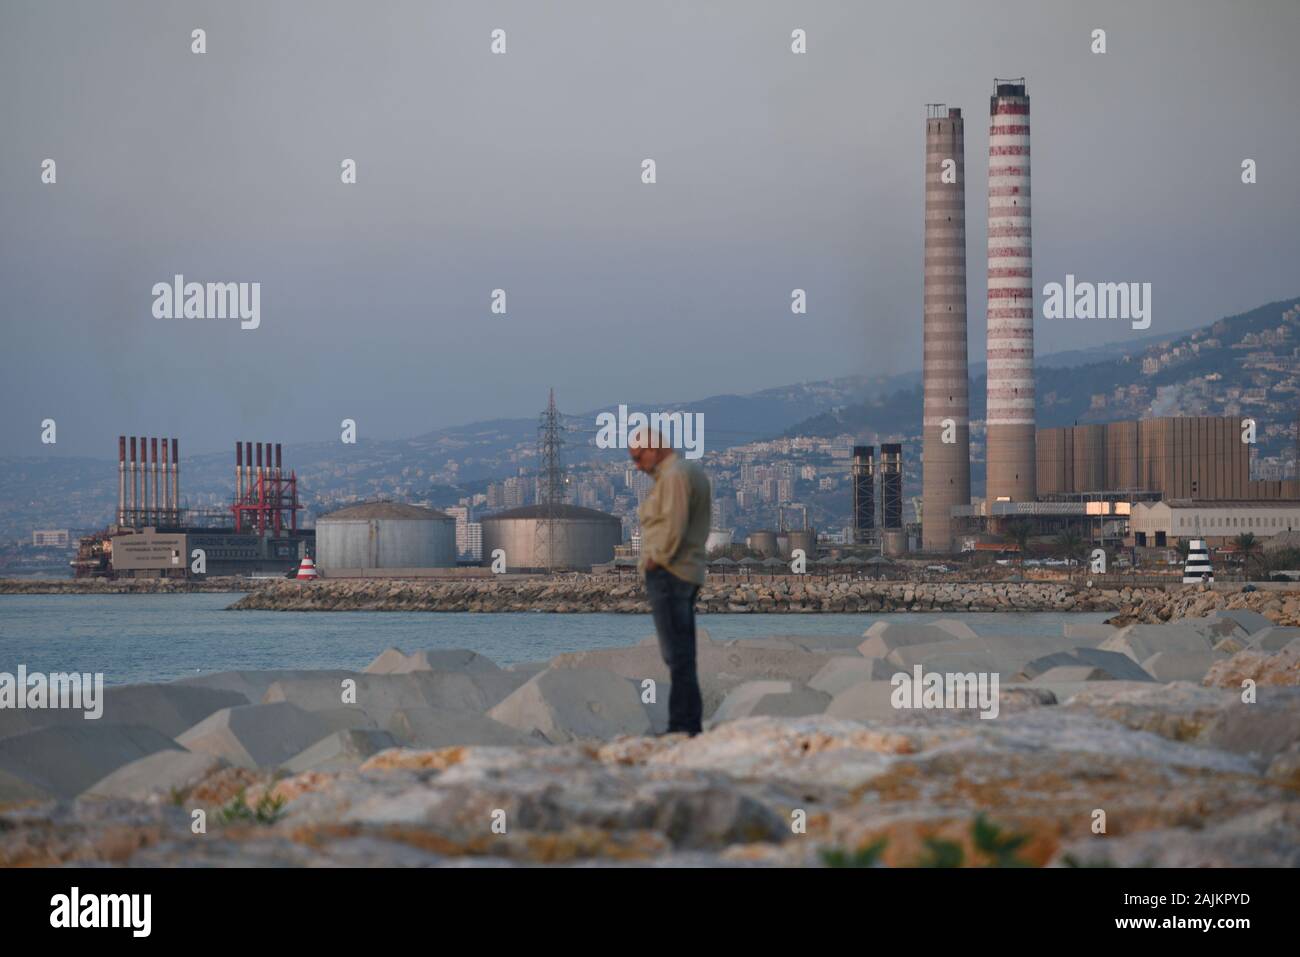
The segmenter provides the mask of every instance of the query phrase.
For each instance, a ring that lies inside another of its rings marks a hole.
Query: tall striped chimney
[[[990,131],[988,189],[987,435],[986,440],[987,500],[1033,501],[1036,497],[1035,408],[1033,329],[1035,298],[1033,292],[1030,190],[1030,103],[1023,77],[1015,80],[995,80],[995,93],[990,99]]]
[[[925,229],[923,319],[924,354],[922,551],[950,552],[953,545],[951,507],[970,503],[969,404],[967,329],[964,128],[961,111],[933,103],[927,106],[925,172]]]

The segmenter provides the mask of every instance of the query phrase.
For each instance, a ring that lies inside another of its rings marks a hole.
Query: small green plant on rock
[[[241,789],[233,798],[218,810],[217,819],[220,824],[253,823],[264,825],[274,824],[282,815],[286,802],[281,796],[273,796],[269,791],[263,794],[254,807],[248,804],[244,789]]]
[[[828,867],[843,868],[867,868],[877,866],[881,855],[887,843],[887,838],[882,838],[865,847],[849,852],[842,849],[823,849],[820,856],[824,865]]]

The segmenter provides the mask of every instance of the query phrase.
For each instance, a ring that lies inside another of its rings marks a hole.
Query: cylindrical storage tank
[[[316,525],[316,564],[327,577],[332,571],[349,570],[451,567],[456,565],[455,520],[442,512],[420,506],[390,502],[375,502],[349,506],[318,518]]]
[[[887,529],[882,532],[882,550],[886,557],[900,557],[908,553],[908,541],[906,531],[902,529]]]
[[[764,530],[751,533],[747,540],[747,548],[764,558],[773,557],[779,557],[779,551],[777,537],[775,531]]]
[[[816,532],[812,529],[802,529],[788,531],[788,546],[790,556],[797,549],[802,549],[807,559],[812,560],[816,555]]]
[[[505,568],[510,571],[561,569],[589,570],[594,565],[609,562],[614,558],[614,548],[622,542],[622,523],[618,517],[597,510],[564,504],[554,506],[532,505],[515,508],[482,517],[482,556],[485,563],[493,562],[493,553],[499,549],[504,552]]]
[[[711,554],[717,549],[731,545],[733,541],[733,529],[715,529],[710,531],[706,541],[706,553]]]

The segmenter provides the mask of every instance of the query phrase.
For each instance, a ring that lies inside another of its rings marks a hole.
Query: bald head
[[[636,428],[628,436],[627,444],[629,455],[639,470],[650,474],[665,459],[673,453],[673,449],[663,442],[661,434],[644,425]]]

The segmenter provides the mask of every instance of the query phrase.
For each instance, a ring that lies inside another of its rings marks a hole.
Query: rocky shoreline
[[[697,605],[701,613],[813,614],[822,613],[973,612],[1114,612],[1112,624],[1155,623],[1210,614],[1218,610],[1246,608],[1285,626],[1300,625],[1300,586],[1246,591],[1163,584],[1095,588],[1062,582],[990,582],[984,583],[833,581],[782,577],[765,579],[710,578],[701,591]],[[244,592],[230,607],[235,610],[288,611],[399,611],[513,613],[650,613],[639,579],[570,574],[555,578],[428,580],[341,579],[304,583],[283,579],[211,578],[199,581],[160,579],[0,580],[0,594],[159,594],[197,592]]]
[[[215,576],[203,579],[122,578],[118,579],[94,578],[68,578],[64,579],[42,578],[31,579],[17,578],[0,578],[0,594],[23,595],[167,594],[231,592],[245,592],[254,590],[262,584],[262,580],[231,576]]]
[[[941,612],[1116,612],[1113,624],[1151,623],[1205,615],[1217,609],[1250,609],[1284,625],[1300,624],[1300,589],[1217,592],[1200,586],[1145,586],[1102,588],[1043,582],[957,584],[941,583],[799,581],[785,578],[762,581],[709,580],[700,592],[698,608],[701,613],[756,613],[763,614]],[[435,582],[354,580],[320,581],[306,585],[290,581],[263,583],[230,606],[238,610],[323,611],[528,612],[649,614],[649,608],[640,581],[588,576],[553,579]]]
[[[386,650],[361,671],[240,671],[108,689],[99,721],[69,710],[0,710],[0,866],[985,866],[1300,867],[1300,629],[1279,627],[1251,611],[1225,611],[1209,617],[1122,628],[1074,621],[1035,637],[974,632],[963,621],[875,622],[863,635],[782,635],[722,642],[700,634],[699,659],[707,729],[698,737],[663,735],[669,678],[653,642],[581,652],[504,668],[469,649]],[[913,669],[1001,676],[987,699],[898,703],[892,676]]]

